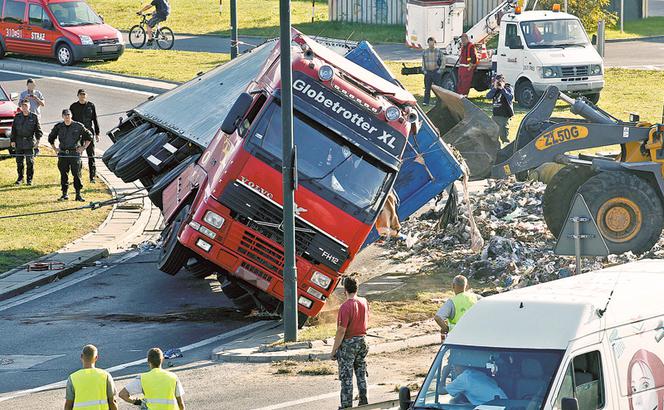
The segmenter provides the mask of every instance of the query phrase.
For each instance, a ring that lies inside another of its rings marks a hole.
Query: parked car
[[[55,57],[61,65],[71,65],[84,59],[117,60],[125,50],[122,34],[116,29],[105,23],[102,17],[93,11],[84,0],[0,0],[3,4],[0,26],[0,57],[9,52],[39,56]]]
[[[10,144],[10,134],[14,118],[18,110],[18,107],[15,102],[18,98],[19,94],[15,92],[10,94],[8,94],[4,88],[0,85],[0,150],[9,148]]]

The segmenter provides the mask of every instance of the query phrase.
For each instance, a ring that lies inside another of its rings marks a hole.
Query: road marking
[[[5,371],[25,370],[48,361],[65,356],[63,353],[59,355],[0,355],[0,372]]]
[[[241,335],[251,331],[261,331],[264,326],[266,328],[274,325],[275,321],[259,321],[210,338],[178,348],[183,352],[193,350],[204,346],[216,342]],[[6,393],[6,395],[0,395],[0,403],[6,401],[31,394],[37,393],[48,390],[52,390],[66,387],[66,380],[65,380],[29,389]],[[139,365],[145,365],[147,359],[143,358],[134,361],[118,365],[105,369],[107,372],[112,373],[131,367]]]
[[[337,397],[341,394],[337,391],[338,392],[327,393],[319,395],[286,402],[265,407],[257,408],[252,410],[274,410],[283,409],[288,407],[297,406],[308,403]],[[379,385],[369,385],[367,390],[372,390],[381,387],[386,387]]]
[[[33,74],[28,74],[21,72],[9,70],[0,69],[0,72],[18,75],[25,77],[38,78],[48,78],[60,81],[64,81],[77,84],[82,84],[95,87],[105,88],[118,91],[126,92],[130,92],[144,95],[148,96],[157,95],[154,93],[130,89],[107,85],[100,84],[78,80],[71,79],[67,78],[55,77]]]
[[[94,277],[111,269],[118,263],[124,262],[140,254],[136,251],[132,251],[113,262],[113,265],[96,269],[91,272],[77,278],[71,279],[67,278],[62,280],[62,283],[44,290],[37,293],[31,294],[32,291],[22,295],[18,296],[0,304],[0,312],[7,310],[46,296]],[[22,299],[21,296],[25,296]]]

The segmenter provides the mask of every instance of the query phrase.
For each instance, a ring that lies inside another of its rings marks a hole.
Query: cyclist
[[[167,0],[152,0],[150,4],[145,5],[137,14],[140,15],[144,12],[153,7],[155,7],[155,11],[152,16],[147,23],[147,45],[150,46],[153,41],[153,34],[152,29],[159,23],[165,21],[168,17],[170,13],[170,6]]]

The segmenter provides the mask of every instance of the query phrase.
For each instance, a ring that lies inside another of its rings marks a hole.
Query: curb
[[[664,40],[664,35],[659,35],[655,36],[639,37],[620,39],[606,39],[605,42],[608,43],[612,43],[633,42],[639,41],[656,40]]]
[[[330,352],[331,346],[326,347],[325,351],[306,352],[312,349],[297,349],[289,351],[285,350],[267,354],[263,353],[234,353],[231,349],[226,350],[227,345],[223,345],[214,349],[211,355],[211,360],[219,362],[234,363],[269,363],[288,360],[302,362],[316,360],[328,360],[330,357]],[[416,348],[440,344],[440,334],[426,334],[403,340],[374,344],[369,344],[369,354],[373,355],[385,353],[391,353],[410,348]]]
[[[101,71],[90,70],[81,68],[69,68],[47,63],[37,62],[9,58],[0,60],[0,69],[48,77],[54,77],[80,81],[96,84],[116,87],[158,94],[169,91],[182,83],[161,80],[156,80]]]

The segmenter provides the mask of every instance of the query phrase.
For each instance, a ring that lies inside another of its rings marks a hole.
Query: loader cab
[[[496,56],[497,71],[505,76],[507,81],[514,86],[516,99],[522,107],[532,108],[548,85],[555,85],[563,92],[574,95],[586,95],[593,101],[597,101],[604,85],[603,72],[603,61],[593,46],[579,19],[575,16],[565,13],[550,11],[527,11],[520,14],[510,13],[501,20],[501,35]]]

